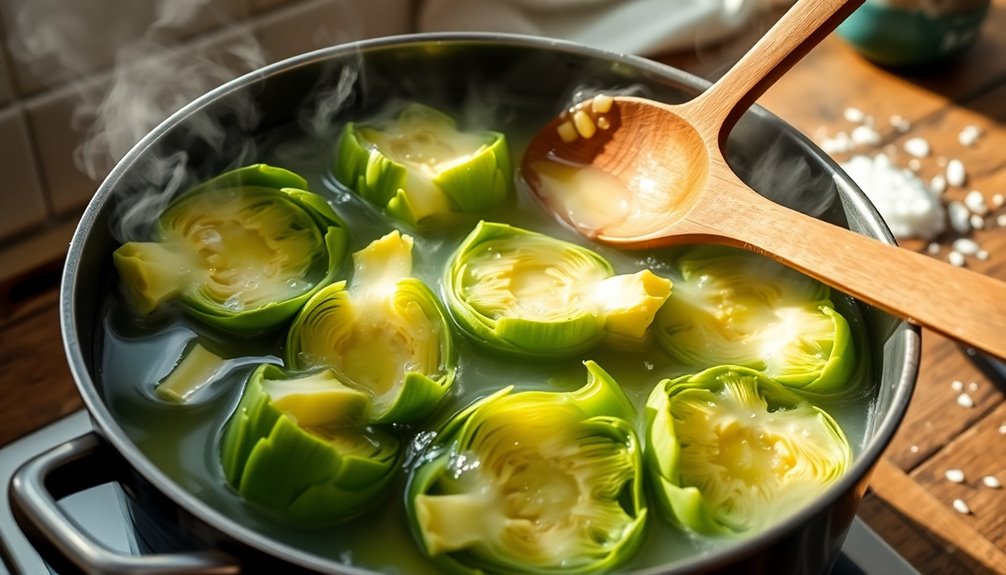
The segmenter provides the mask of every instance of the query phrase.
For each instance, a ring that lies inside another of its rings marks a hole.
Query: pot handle
[[[56,501],[56,492],[60,496],[114,480],[114,471],[122,467],[121,458],[118,464],[109,460],[115,456],[96,432],[92,431],[57,446],[29,460],[16,471],[11,482],[9,495],[12,508],[27,523],[26,527],[57,550],[77,567],[86,573],[121,575],[209,574],[219,575],[240,573],[238,560],[223,552],[212,550],[173,554],[131,555],[111,550],[90,537],[75,520],[64,513]]]

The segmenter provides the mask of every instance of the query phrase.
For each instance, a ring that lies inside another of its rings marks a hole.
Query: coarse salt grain
[[[927,247],[927,252],[931,255],[935,255],[939,253],[941,248],[940,244],[937,242],[930,242]]]
[[[968,234],[971,230],[970,219],[971,213],[963,203],[956,201],[952,201],[947,204],[948,219],[953,230],[959,234]]]
[[[970,395],[966,393],[961,393],[957,398],[957,404],[962,407],[969,408],[974,408],[974,402]]]
[[[877,154],[873,158],[858,154],[842,164],[843,168],[874,204],[897,238],[914,237],[924,239],[933,239],[945,229],[945,214],[939,196],[935,194],[912,172],[892,166],[889,158],[884,154]]]
[[[948,255],[948,259],[949,263],[955,266],[959,267],[963,267],[966,263],[965,256],[959,252],[955,251],[951,251]]]
[[[911,127],[911,122],[905,118],[899,115],[892,115],[889,119],[889,123],[897,130],[900,132],[907,132]]]
[[[931,179],[930,186],[933,191],[938,194],[942,194],[947,189],[947,183],[945,177],[942,175],[936,175]]]
[[[848,134],[844,132],[839,132],[834,137],[824,139],[821,144],[822,150],[829,154],[842,153],[847,152],[851,149],[853,144]]]
[[[908,166],[912,171],[917,172],[921,169],[921,161],[917,158],[911,158],[908,162]]]
[[[977,382],[970,382],[967,387],[968,387],[968,390],[972,392],[976,392],[977,391],[979,386],[978,386]]]
[[[996,218],[996,222],[999,227],[1006,227],[1006,214],[1001,214]]]
[[[862,110],[853,107],[849,107],[844,110],[844,117],[847,121],[857,123],[862,122],[865,118],[865,114]]]
[[[962,381],[958,380],[954,380],[953,382],[952,380],[951,386],[952,390],[959,393],[963,391],[964,387],[964,385]]]
[[[881,140],[880,134],[870,126],[863,125],[855,128],[852,132],[850,137],[854,144],[860,146],[865,146],[878,144]]]
[[[965,146],[971,147],[975,144],[982,132],[981,127],[970,125],[962,129],[958,136],[959,143]]]
[[[981,248],[974,240],[967,238],[959,238],[953,242],[952,249],[966,256],[974,256]]]
[[[982,482],[986,487],[993,489],[999,489],[1003,487],[998,478],[990,475],[983,477]]]
[[[1006,198],[1002,193],[997,193],[992,196],[991,204],[993,209],[997,209],[1003,206],[1006,202]]]
[[[951,159],[946,166],[946,177],[948,184],[955,186],[962,186],[966,181],[967,177],[965,168],[962,162],[957,159]]]
[[[983,249],[980,249],[975,255],[975,256],[978,260],[985,261],[989,259],[990,255],[988,251]]]
[[[949,469],[945,471],[945,476],[947,480],[956,483],[962,483],[965,481],[965,477],[964,472],[960,469]]]
[[[1003,424],[999,426],[998,430],[999,434],[1004,435],[1006,435],[1006,424]]]
[[[972,213],[979,215],[985,215],[989,210],[984,195],[977,190],[970,190],[964,199],[964,204],[970,209]]]
[[[928,141],[920,137],[915,137],[908,140],[904,143],[904,151],[915,157],[920,158],[928,156],[931,150]]]
[[[967,503],[960,499],[954,499],[952,503],[953,508],[957,511],[962,514],[970,514],[971,511]]]
[[[916,445],[912,445],[909,447],[909,451],[912,453],[918,453],[919,449],[920,448]]]
[[[969,223],[972,228],[978,230],[982,229],[986,226],[984,220],[980,215],[972,214],[969,219]]]

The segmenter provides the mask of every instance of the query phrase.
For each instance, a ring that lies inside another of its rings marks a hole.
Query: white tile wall
[[[99,96],[109,87],[116,50],[141,36],[154,20],[158,5],[176,9],[191,5],[200,11],[190,24],[163,29],[156,36],[166,44],[194,51],[209,47],[238,73],[245,71],[230,50],[242,36],[260,41],[268,63],[327,45],[364,38],[404,33],[412,28],[412,0],[0,0],[0,170],[7,184],[0,188],[0,256],[7,257],[51,230],[75,221],[98,185],[75,166],[75,151],[83,140],[89,121],[75,116],[81,93]],[[26,46],[47,56],[32,63],[25,61]],[[74,10],[80,13],[78,20],[69,20]],[[6,278],[0,269],[0,283]]]
[[[43,222],[46,216],[46,209],[42,193],[42,188],[34,163],[32,149],[22,110],[16,106],[10,106],[0,111],[0,174],[4,174],[4,185],[0,187],[0,239],[20,233]]]

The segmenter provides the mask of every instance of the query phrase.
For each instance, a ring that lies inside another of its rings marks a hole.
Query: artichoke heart
[[[243,498],[278,512],[284,517],[301,525],[321,525],[335,523],[363,512],[378,501],[393,477],[401,456],[400,444],[394,437],[366,426],[370,401],[368,395],[347,386],[330,370],[292,376],[272,364],[262,364],[251,375],[235,412],[225,425],[221,446],[221,462],[226,480]]]
[[[411,277],[413,237],[394,231],[353,255],[354,273],[351,283],[339,282],[323,289],[310,299],[292,324],[287,341],[287,363],[301,369],[326,367],[337,371],[357,388],[365,391],[373,397],[372,421],[380,423],[416,421],[426,416],[449,391],[454,381],[455,362],[450,331],[445,314],[435,296],[419,279]]]
[[[809,392],[830,393],[847,390],[856,361],[849,323],[834,307],[827,286],[767,258],[737,249],[717,246],[697,246],[685,250],[674,262],[681,275],[673,294],[656,317],[656,339],[671,356],[688,366],[703,369],[719,365],[740,365],[763,371],[777,382]]]
[[[613,379],[593,362],[587,362],[588,382],[579,390],[571,392],[524,391],[515,393],[510,386],[480,401],[450,419],[420,461],[409,481],[406,504],[412,527],[424,552],[453,573],[601,573],[625,563],[643,541],[647,511],[642,492],[642,451],[631,423],[633,407]]]
[[[634,274],[614,276],[611,265],[600,255],[581,246],[504,224],[481,222],[459,247],[448,264],[444,280],[448,305],[459,325],[477,341],[491,348],[522,356],[553,358],[568,358],[589,350],[607,336],[632,343],[643,342],[658,310],[671,293],[671,282],[646,270]]]
[[[732,535],[752,532],[779,522],[819,495],[851,466],[852,448],[836,421],[823,410],[810,404],[756,370],[734,366],[720,366],[697,374],[660,382],[653,391],[646,404],[646,463],[664,513],[673,521],[704,534]]]
[[[424,227],[430,221],[437,221],[450,214],[483,212],[501,203],[512,192],[513,180],[510,158],[505,135],[493,131],[471,132],[459,131],[451,117],[425,105],[408,104],[393,120],[360,124],[348,123],[339,140],[334,168],[336,178],[364,199],[384,209],[388,214],[410,225]]]
[[[187,313],[227,331],[252,335],[272,328],[292,317],[312,294],[333,280],[346,254],[349,240],[346,226],[322,198],[306,191],[306,181],[296,174],[280,168],[259,164],[227,172],[192,189],[173,201],[160,216],[153,242],[128,242],[115,251],[114,260],[127,301],[140,315],[147,315],[170,300],[178,300]]]

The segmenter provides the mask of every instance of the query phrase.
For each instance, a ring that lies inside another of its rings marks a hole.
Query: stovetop
[[[64,511],[97,539],[113,550],[139,555],[141,545],[133,528],[123,490],[117,484],[111,483],[92,488],[61,499],[60,504]],[[901,557],[861,520],[857,518],[851,528],[840,556],[831,575],[918,575],[917,571]],[[52,447],[93,429],[86,411],[79,411],[7,445],[0,449],[0,484],[5,490],[14,472],[24,461]],[[1,496],[0,502],[0,575],[17,574],[30,575],[56,573],[31,546],[14,521],[7,496]]]

